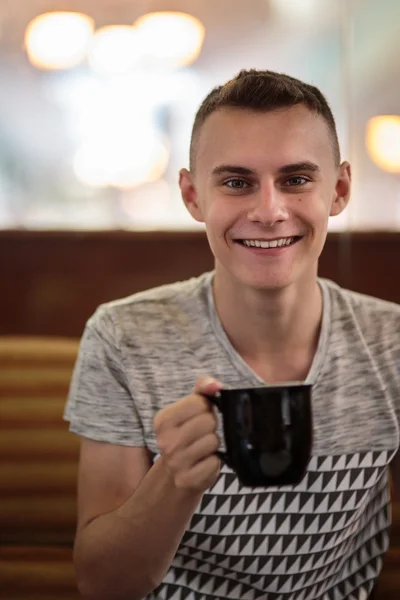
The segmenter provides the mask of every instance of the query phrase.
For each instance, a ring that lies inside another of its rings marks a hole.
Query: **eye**
[[[250,187],[248,183],[248,182],[243,179],[239,178],[232,178],[224,182],[224,185],[229,188],[235,190],[243,190],[249,187]]]
[[[294,187],[304,185],[310,181],[308,178],[301,176],[293,176],[291,177],[285,181],[285,184],[289,186],[290,187]]]

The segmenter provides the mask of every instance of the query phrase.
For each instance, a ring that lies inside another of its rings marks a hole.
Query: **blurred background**
[[[346,212],[330,221],[328,239],[320,260],[320,274],[348,288],[400,303],[400,0],[63,0],[0,0],[0,600],[79,600],[71,558],[76,522],[76,483],[79,443],[61,417],[84,324],[99,304],[147,288],[195,276],[214,266],[203,227],[192,220],[184,207],[177,184],[178,169],[187,167],[191,127],[195,112],[207,93],[246,67],[281,71],[318,86],[328,99],[336,118],[342,154],[353,165],[353,195]],[[374,599],[398,600],[400,587],[400,502],[394,503],[391,545]]]
[[[325,93],[336,116],[343,156],[353,164],[354,186],[352,201],[344,215],[331,221],[331,230],[400,230],[400,68],[398,24],[400,20],[400,3],[396,0],[227,0],[29,0],[1,0],[0,13],[0,228],[101,230],[108,229],[186,230],[201,227],[190,218],[181,200],[177,184],[177,169],[187,165],[190,132],[195,110],[208,92],[244,68],[265,68],[284,72],[316,85]]]

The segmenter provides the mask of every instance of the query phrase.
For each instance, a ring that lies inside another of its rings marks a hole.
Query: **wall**
[[[0,279],[2,290],[0,297],[0,333],[75,336],[79,336],[87,319],[100,303],[158,285],[197,275],[213,267],[213,260],[204,232],[149,232],[143,233],[118,231],[102,232],[61,232],[1,231],[0,236]],[[332,279],[344,287],[400,303],[400,233],[358,233],[346,234],[330,233],[320,261],[320,275]]]

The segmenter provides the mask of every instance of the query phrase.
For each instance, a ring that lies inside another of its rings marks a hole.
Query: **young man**
[[[75,550],[75,563],[80,590],[85,600],[201,600],[206,599],[275,600],[361,600],[368,597],[378,577],[389,542],[390,507],[388,468],[399,447],[400,373],[400,306],[344,290],[331,282],[317,278],[318,259],[325,243],[328,219],[344,210],[350,194],[350,165],[341,161],[334,119],[323,95],[314,87],[287,76],[271,72],[244,71],[204,99],[194,122],[189,170],[179,172],[183,199],[192,216],[206,225],[208,239],[215,258],[215,270],[197,278],[147,291],[100,307],[85,329],[66,412],[73,431],[82,437],[79,479],[79,518]],[[305,479],[297,486],[258,489],[242,488],[233,472],[215,456],[223,434],[204,395],[225,387],[255,386],[296,380],[313,383],[314,438],[313,453]]]

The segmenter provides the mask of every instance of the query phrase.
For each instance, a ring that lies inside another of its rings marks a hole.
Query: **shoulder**
[[[400,305],[392,302],[343,288],[328,280],[321,280],[322,284],[329,292],[330,299],[332,303],[332,314],[334,322],[338,323],[342,323],[344,328],[349,321],[356,322],[361,332],[365,338],[376,339],[377,335],[380,339],[395,340],[400,344]]]
[[[95,329],[101,334],[103,332],[113,337],[117,343],[123,344],[128,340],[132,341],[139,336],[142,340],[149,336],[153,339],[164,333],[169,329],[182,330],[188,327],[190,323],[199,319],[204,311],[209,286],[210,286],[213,272],[207,272],[197,277],[160,286],[143,291],[100,305],[88,322],[87,327]]]
[[[345,304],[350,308],[365,312],[365,314],[374,314],[375,316],[381,314],[386,316],[391,314],[395,319],[400,317],[400,304],[385,300],[372,296],[364,294],[341,287],[332,281],[326,279],[322,279],[321,282],[329,291],[332,300],[343,305]]]

